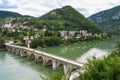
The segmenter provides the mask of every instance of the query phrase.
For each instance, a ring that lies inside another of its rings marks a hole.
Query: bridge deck
[[[4,45],[17,48],[23,49],[36,53],[49,57],[54,59],[59,60],[63,62],[65,62],[69,64],[76,65],[74,66],[82,67],[83,65],[83,63],[76,62],[76,61],[65,58],[58,56],[48,53],[41,51],[40,51],[33,49],[21,46],[12,45],[7,43]]]

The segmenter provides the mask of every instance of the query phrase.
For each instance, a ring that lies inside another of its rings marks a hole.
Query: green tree
[[[52,32],[48,30],[45,31],[45,36],[53,36]]]
[[[39,46],[43,47],[44,43],[44,40],[39,38],[35,38],[37,39],[32,40],[30,44],[30,47],[35,48],[37,48]]]
[[[62,43],[62,40],[60,38],[52,36],[53,37],[49,37],[37,38],[31,41],[31,44],[30,44],[32,48],[37,48],[38,46],[42,47],[46,47],[46,46],[50,47],[57,46]]]

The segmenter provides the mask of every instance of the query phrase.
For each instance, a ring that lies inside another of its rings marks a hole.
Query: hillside
[[[7,11],[0,11],[0,21],[6,18],[13,17],[19,17],[23,15],[20,14],[15,12]]]
[[[103,27],[101,28],[108,32],[115,34],[120,34],[119,30],[120,32],[120,6],[118,6],[113,8],[112,8],[98,13],[93,15],[89,17],[89,19],[97,24],[99,24],[97,25]]]
[[[88,30],[88,31],[97,33],[98,32],[99,34],[100,30],[98,27],[99,26],[97,26],[86,18],[76,10],[70,6],[65,6],[62,8],[53,10],[42,16],[38,18],[39,23],[38,24],[42,25],[46,25],[49,29],[60,30],[77,30],[81,29]]]
[[[35,17],[27,15],[22,15],[16,12],[6,11],[0,11],[0,22],[5,23],[17,23],[18,22],[23,23],[27,21],[27,23],[30,19],[35,18]]]

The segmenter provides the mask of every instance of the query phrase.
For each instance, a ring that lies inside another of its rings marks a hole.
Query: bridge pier
[[[43,65],[44,67],[48,65],[46,65],[46,60],[44,58],[43,63]]]
[[[52,67],[53,70],[57,70],[58,66],[57,68],[57,61],[55,60],[53,60]]]
[[[11,52],[14,53],[15,53],[15,52],[14,48],[15,50],[14,46],[12,49],[11,47]]]
[[[16,50],[15,54],[18,55],[20,54],[20,49],[16,49]]]
[[[35,62],[37,63],[37,61],[38,63],[37,58],[35,58],[34,61]]]
[[[71,66],[70,65],[64,64],[64,73],[65,75],[70,72],[71,72]]]
[[[8,48],[8,52],[11,52],[11,48],[9,46]]]

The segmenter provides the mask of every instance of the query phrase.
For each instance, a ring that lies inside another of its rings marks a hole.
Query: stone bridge
[[[32,49],[20,46],[13,45],[9,44],[4,44],[6,45],[6,49],[10,52],[14,53],[21,56],[22,57],[27,57],[27,59],[34,60],[34,61],[39,63],[40,62],[44,63],[43,64],[43,66],[52,66],[52,69],[55,70],[60,68],[63,69],[65,74],[69,72],[69,71],[73,71],[82,67],[83,65],[84,64],[71,60],[61,57],[56,56],[45,52],[34,50],[36,49]]]

